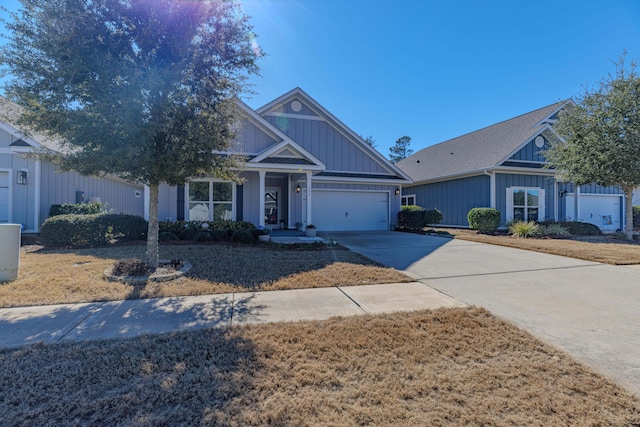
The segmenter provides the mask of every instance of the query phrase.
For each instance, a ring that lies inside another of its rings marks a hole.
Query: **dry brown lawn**
[[[413,280],[393,268],[385,268],[362,256],[340,247],[313,248],[309,250],[299,249],[284,249],[265,245],[196,244],[192,245],[163,245],[160,249],[161,258],[174,259],[178,258],[189,261],[193,267],[186,277],[171,282],[157,283],[151,282],[144,286],[134,286],[106,281],[103,277],[104,270],[112,266],[115,259],[144,257],[145,245],[106,247],[102,248],[71,250],[45,250],[21,253],[19,275],[17,281],[0,285],[0,307],[5,307],[145,298],[212,294],[216,293],[290,289],[385,283],[409,282]]]
[[[582,365],[517,328],[476,307],[332,319],[328,321],[256,325],[225,330],[203,330],[121,340],[31,346],[0,352],[0,413],[3,425],[112,425],[337,426],[366,425],[438,426],[443,425],[530,426],[588,425],[637,426],[640,421],[640,400]]]
[[[639,242],[629,243],[624,241],[616,240],[610,236],[575,237],[571,239],[531,238],[526,239],[503,235],[488,235],[480,234],[475,231],[463,229],[438,229],[447,232],[459,239],[479,242],[540,252],[571,257],[591,261],[617,265],[623,265],[640,264],[640,246]]]

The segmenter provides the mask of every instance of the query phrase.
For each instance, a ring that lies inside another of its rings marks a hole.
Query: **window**
[[[509,187],[507,190],[507,220],[518,221],[538,221],[544,220],[544,190],[540,188],[521,188]]]
[[[234,208],[235,190],[235,185],[231,182],[223,182],[211,180],[195,180],[187,183],[188,191],[188,219],[192,221],[201,221],[232,220],[235,216]]]
[[[403,195],[401,198],[401,205],[403,206],[410,205],[414,205],[416,204],[415,199],[416,201],[416,196],[414,195]]]

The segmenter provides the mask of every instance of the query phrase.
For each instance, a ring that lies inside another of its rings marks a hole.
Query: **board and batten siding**
[[[245,153],[260,153],[269,147],[277,143],[275,139],[268,135],[257,126],[248,120],[244,120],[239,131],[229,149],[240,154]]]
[[[507,220],[506,213],[507,205],[507,194],[506,189],[510,187],[539,188],[545,191],[545,219],[555,219],[555,190],[554,185],[555,179],[551,176],[543,175],[508,174],[496,173],[495,181],[496,189],[496,208],[501,212],[501,219],[500,226],[507,226]]]
[[[513,155],[508,160],[517,160],[522,161],[542,163],[546,162],[546,158],[544,157],[543,152],[547,147],[548,141],[545,137],[541,135],[545,140],[545,145],[542,147],[538,147],[533,140],[528,143]]]
[[[86,202],[95,197],[99,197],[102,203],[107,203],[108,208],[115,213],[143,216],[144,210],[143,186],[131,184],[120,180],[103,177],[98,178],[81,175],[75,172],[63,172],[50,162],[41,162],[41,192],[40,219],[41,223],[48,217],[49,209],[52,204],[76,203],[76,191],[83,191]]]
[[[11,190],[9,193],[11,199],[9,203],[11,211],[9,215],[13,223],[23,224],[26,230],[33,231],[37,230],[39,226],[36,222],[35,205],[36,189],[35,180],[37,162],[33,159],[28,158],[18,154],[0,154],[0,169],[8,171],[8,183]],[[16,184],[16,177],[17,171],[27,171],[27,185]],[[40,222],[44,219],[40,218]]]
[[[477,207],[490,207],[490,177],[485,175],[475,176],[414,186],[403,186],[403,195],[416,194],[416,204],[427,209],[438,209],[443,213],[442,225],[464,227],[468,227],[467,215],[470,209]]]
[[[265,118],[298,144],[325,163],[328,171],[370,173],[391,175],[391,173],[362,148],[324,121],[288,117],[269,116]]]

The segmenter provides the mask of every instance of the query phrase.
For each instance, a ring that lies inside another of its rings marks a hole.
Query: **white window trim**
[[[522,191],[534,190],[538,191],[538,221],[544,221],[546,217],[545,194],[545,189],[538,187],[525,187],[516,186],[512,187],[507,187],[506,192],[506,217],[507,221],[513,221],[513,212],[514,208],[513,199],[513,192],[516,190],[524,190]]]
[[[417,204],[416,203],[416,195],[414,194],[408,194],[404,195],[405,194],[401,195],[401,206],[405,206],[402,204],[402,200],[404,199],[407,199],[413,197],[413,201],[414,201],[413,205]],[[408,205],[409,205],[409,203],[405,204]]]
[[[185,195],[184,218],[189,222],[189,206],[190,202],[189,195],[189,182],[208,182],[209,184],[214,183],[232,183],[232,198],[231,202],[218,202],[221,203],[230,203],[232,207],[232,216],[231,220],[236,222],[237,215],[236,211],[237,193],[237,186],[235,182],[213,178],[200,178],[196,179],[193,179],[185,183]],[[209,185],[209,198],[210,196],[209,204],[216,203],[216,201],[212,200],[212,187],[213,186]],[[213,221],[214,209],[212,209],[212,206],[209,206],[210,217],[209,221]]]
[[[13,173],[13,169],[7,168],[0,168],[0,172],[8,172],[8,223],[12,223],[13,219],[13,183],[14,179]]]

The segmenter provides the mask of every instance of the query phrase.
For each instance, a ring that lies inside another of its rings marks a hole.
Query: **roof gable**
[[[375,173],[408,180],[408,176],[383,156],[337,118],[313,99],[300,88],[295,88],[255,111],[267,119],[270,123],[324,162],[331,171],[366,173]],[[327,148],[326,142],[330,140],[336,145]]]
[[[270,147],[246,163],[246,167],[258,167],[262,168],[269,165],[273,165],[279,168],[292,169],[296,169],[304,165],[304,170],[316,170],[320,171],[326,169],[325,164],[302,147],[292,141],[283,141],[271,147]]]
[[[398,166],[402,169],[415,181],[425,181],[471,173],[477,173],[487,169],[494,168],[510,158],[544,131],[550,127],[550,117],[557,113],[569,101],[561,101],[533,111],[473,132],[423,149],[399,162]]]

